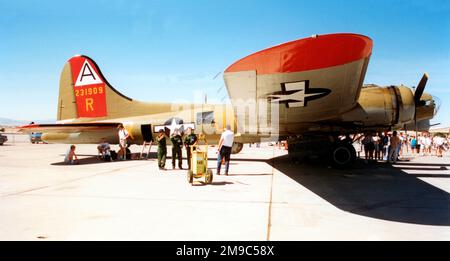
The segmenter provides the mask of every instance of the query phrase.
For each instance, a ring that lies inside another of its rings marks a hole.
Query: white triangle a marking
[[[81,68],[76,81],[75,86],[76,87],[87,85],[98,84],[103,83],[99,76],[98,75],[90,64],[86,58]]]

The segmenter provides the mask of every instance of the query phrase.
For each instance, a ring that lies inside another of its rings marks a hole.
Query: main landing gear
[[[347,140],[341,140],[336,137],[322,136],[301,136],[301,137],[288,138],[288,154],[292,162],[297,163],[313,159],[327,159],[332,166],[336,168],[348,168],[356,161],[356,151],[351,142]]]
[[[337,168],[347,168],[349,167],[355,162],[356,158],[356,151],[352,144],[347,142],[342,142],[342,141],[336,143],[332,145],[329,156],[331,161],[332,165]]]
[[[237,154],[238,153],[242,150],[244,145],[243,143],[233,142],[232,149],[231,153],[233,154]]]

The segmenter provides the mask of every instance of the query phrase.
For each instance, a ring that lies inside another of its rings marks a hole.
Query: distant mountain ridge
[[[0,125],[3,126],[17,126],[29,124],[32,121],[33,121],[36,123],[42,123],[40,124],[49,123],[54,123],[57,121],[49,119],[42,120],[29,120],[29,121],[4,118],[0,117]]]

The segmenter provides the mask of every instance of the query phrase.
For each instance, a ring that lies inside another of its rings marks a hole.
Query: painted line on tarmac
[[[267,231],[266,240],[269,241],[270,241],[270,233],[272,224],[271,215],[272,217],[273,193],[273,186],[275,163],[275,147],[273,147],[272,153],[273,153],[271,161],[272,161],[272,168],[270,186],[269,202],[268,211],[268,216]]]

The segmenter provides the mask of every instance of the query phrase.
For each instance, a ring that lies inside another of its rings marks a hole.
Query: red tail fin
[[[89,58],[85,56],[75,56],[68,61],[71,66],[73,85],[73,89],[75,97],[77,108],[78,117],[107,117],[106,91],[106,81],[102,76],[100,71],[94,62]]]

